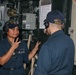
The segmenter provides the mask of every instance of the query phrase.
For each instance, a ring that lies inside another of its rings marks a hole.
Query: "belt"
[[[16,70],[21,68],[23,67],[15,68],[6,68],[2,67],[2,69],[9,70]]]

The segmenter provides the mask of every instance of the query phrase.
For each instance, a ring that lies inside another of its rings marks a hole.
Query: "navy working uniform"
[[[71,70],[73,67],[74,61],[73,57],[74,59],[74,44],[72,40],[72,39],[69,38],[69,36],[65,35],[63,31],[61,30],[58,31],[52,34],[42,47],[39,53],[39,55],[36,68],[34,72],[34,75],[72,75],[72,70]]]
[[[20,45],[19,46],[14,52],[12,56],[8,62],[4,65],[1,66],[0,64],[0,75],[25,75],[24,67],[23,66],[23,62],[28,63],[29,63],[28,56],[28,50],[27,45],[25,41],[21,41]],[[8,50],[10,49],[11,45],[9,42],[7,38],[3,39],[5,40],[0,41],[0,57],[7,53]]]

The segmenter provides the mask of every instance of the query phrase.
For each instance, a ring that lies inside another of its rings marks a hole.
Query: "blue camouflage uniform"
[[[41,48],[40,52],[39,53],[37,64],[36,69],[35,67],[34,75],[72,75],[72,71],[74,62],[74,44],[71,38],[68,37],[70,36],[65,35],[63,31],[61,30],[60,30],[56,32],[49,37],[49,38],[44,44]]]
[[[21,41],[20,45],[19,46],[14,52],[12,56],[9,61],[5,64],[1,66],[0,64],[0,75],[25,75],[25,73],[23,65],[24,61],[25,63],[29,63],[28,56],[28,52],[29,54],[28,50],[27,45],[25,41]],[[7,53],[11,46],[6,37],[4,40],[0,41],[0,57]]]

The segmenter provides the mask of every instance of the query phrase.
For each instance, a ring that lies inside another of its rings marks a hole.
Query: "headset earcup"
[[[7,25],[4,25],[3,30],[4,34],[6,34],[8,30],[9,29]]]

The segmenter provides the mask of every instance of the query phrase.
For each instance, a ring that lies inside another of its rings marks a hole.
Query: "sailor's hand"
[[[11,47],[14,49],[16,49],[19,45],[21,41],[17,41],[20,39],[18,37],[15,42],[14,40],[11,44]]]
[[[34,49],[37,50],[39,49],[39,45],[42,43],[38,41],[35,46]]]

